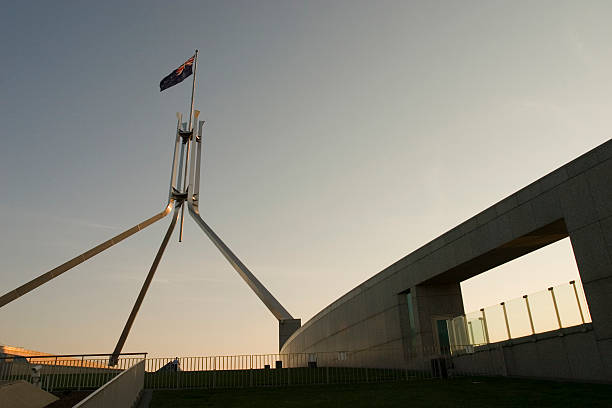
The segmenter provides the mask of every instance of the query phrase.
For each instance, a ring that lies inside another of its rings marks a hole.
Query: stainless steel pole
[[[547,289],[550,291],[552,298],[554,308],[558,324],[560,330],[562,328],[562,324],[560,316],[559,311],[557,304],[556,299],[554,292],[554,287],[551,287]]]
[[[569,282],[573,287],[574,292],[577,303],[578,308],[580,315],[582,324],[585,324],[585,320],[577,290],[575,282],[575,280],[573,280]]]
[[[193,120],[194,100],[196,82],[197,64],[198,51],[197,49],[195,50],[194,63],[193,76],[192,89],[191,100],[190,113],[188,129],[191,131],[193,130],[193,126],[192,118]],[[185,171],[187,171],[187,168],[185,168]]]
[[[532,335],[535,335],[535,330],[532,315],[528,299],[528,295],[524,295],[523,297],[525,300],[526,306],[530,324]]]
[[[177,112],[176,115],[178,121],[177,123],[175,141],[173,158],[171,172],[169,188],[169,199],[171,199],[173,195],[173,189],[178,189],[178,181],[176,177],[177,169],[177,161],[179,149],[178,148],[180,141],[181,143],[180,136],[180,132],[182,117],[181,113]]]
[[[473,330],[472,323],[468,321],[469,332],[471,336],[472,340],[472,344],[476,344],[474,335]]]
[[[179,157],[178,169],[177,184],[177,190],[182,191],[182,187],[183,188],[181,184],[183,176],[183,168],[184,154],[185,144],[181,142],[181,147]]]
[[[193,138],[193,122],[194,100],[196,82],[197,64],[198,51],[196,48],[195,52],[194,61],[193,78],[192,87],[191,102],[188,129],[191,133],[190,137],[187,141],[187,145],[185,157],[184,177],[183,182],[183,188],[186,192],[187,188],[187,177],[190,148],[191,142]],[[179,242],[182,242],[183,231],[184,221],[184,205],[181,208],[181,215],[179,235]]]
[[[199,213],[199,202],[198,198],[200,178],[200,166],[202,153],[201,152],[201,147],[203,139],[203,128],[205,121],[199,121],[198,133],[194,137],[195,146],[192,158],[191,157],[190,168],[189,183],[187,187],[187,200],[188,208],[194,207],[197,213]]]
[[[507,331],[508,339],[511,339],[511,335],[509,323],[506,309],[505,302],[501,302],[500,304],[502,307],[504,315],[505,323]]]
[[[113,366],[117,364],[118,358],[125,343],[137,314],[145,297],[169,240],[176,224],[178,216],[178,208],[176,208],[173,215],[170,225],[164,237],[151,267],[135,303],[113,352],[109,359],[109,365]]]
[[[24,284],[0,297],[0,307],[1,307],[26,294],[49,281],[100,253],[163,218],[171,211],[174,205],[174,201],[172,200],[163,211],[106,241],[83,253],[75,257],[61,265],[51,270]]]
[[[198,135],[193,134],[194,140],[196,144],[194,147],[194,155],[191,159],[190,166],[190,174],[189,185],[187,189],[187,205],[190,214],[203,231],[220,251],[247,284],[255,293],[271,312],[279,321],[279,344],[281,347],[288,336],[300,327],[300,319],[294,319],[291,315],[250,271],[219,237],[202,219],[199,213],[199,194],[200,170],[202,155],[201,147],[202,143],[202,129],[204,122],[200,121]]]
[[[483,329],[484,333],[485,341],[488,345],[490,343],[488,329],[485,312],[485,310],[486,309],[482,308],[480,310],[482,314]]]
[[[198,209],[194,207],[192,203],[188,203],[188,209],[190,214],[203,231],[220,251],[247,284],[267,307],[274,316],[279,320],[293,320],[292,316],[274,297],[265,287],[250,271],[209,226],[200,217]]]
[[[191,157],[189,175],[189,180],[187,190],[187,199],[188,203],[193,203],[197,206],[198,204],[200,176],[200,169],[202,152],[201,154],[203,131],[203,126],[206,121],[197,121],[199,111],[195,110],[195,123],[199,123],[198,129],[198,133],[194,135],[194,146],[193,153]]]

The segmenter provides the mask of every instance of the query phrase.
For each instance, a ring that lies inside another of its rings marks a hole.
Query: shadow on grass
[[[612,385],[571,383],[500,378],[462,378],[444,381],[438,380],[427,380],[379,384],[340,385],[272,388],[258,388],[231,390],[160,390],[153,393],[151,408],[176,407],[352,407],[397,407],[401,406],[420,407],[547,407],[569,406],[578,407],[612,407]]]

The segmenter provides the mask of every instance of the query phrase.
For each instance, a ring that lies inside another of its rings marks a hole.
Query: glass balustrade
[[[451,346],[451,352],[471,352],[474,347],[537,334],[592,322],[581,283],[576,281],[571,282],[495,305],[483,308],[479,311],[465,314],[447,321]]]

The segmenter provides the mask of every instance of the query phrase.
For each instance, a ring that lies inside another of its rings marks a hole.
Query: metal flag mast
[[[202,158],[202,141],[204,121],[198,121],[200,112],[194,109],[198,49],[195,51],[189,123],[183,123],[181,114],[177,112],[177,123],[167,205],[162,211],[144,221],[24,284],[0,297],[0,308],[26,294],[156,222],[160,220],[173,211],[172,219],[147,275],[115,348],[109,360],[109,365],[116,365],[120,354],[159,264],[176,225],[180,211],[181,215],[179,235],[179,242],[182,242],[184,215],[184,205],[187,201],[188,212],[197,224],[269,310],[279,320],[279,351],[290,336],[301,326],[301,320],[293,317],[252,273],[201,217],[199,210],[200,171]],[[190,158],[191,142],[196,142],[194,153]],[[194,123],[198,123],[198,133],[194,135]]]
[[[183,187],[185,186],[187,179],[187,169],[189,158],[190,152],[190,148],[193,132],[193,122],[192,120],[194,112],[194,99],[196,83],[197,65],[198,50],[196,48],[194,56],[194,62],[193,77],[191,97],[191,101],[189,115],[189,120],[188,129],[191,134],[189,138],[184,140],[187,144],[185,162],[184,176],[183,183]],[[179,242],[182,242],[184,219],[184,206],[181,210],[181,218],[179,236]],[[197,116],[196,121],[197,123]]]

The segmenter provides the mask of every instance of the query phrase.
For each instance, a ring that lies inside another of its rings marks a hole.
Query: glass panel
[[[506,307],[510,328],[511,338],[516,338],[531,335],[532,332],[525,300],[524,298],[517,298],[506,302]]]
[[[508,339],[508,337],[503,310],[501,305],[496,305],[485,308],[486,320],[489,338],[490,343],[506,340]]]
[[[465,316],[458,316],[450,321],[449,329],[450,333],[451,343],[456,349],[463,349],[464,346],[471,344],[470,340],[468,339],[468,335],[466,329],[466,323]]]
[[[581,319],[577,301],[573,286],[569,284],[561,285],[554,288],[554,292],[562,324],[562,327],[569,327],[582,324],[582,319]]]
[[[559,328],[550,291],[546,290],[529,295],[529,300],[536,333],[540,333],[548,331],[556,330]]]
[[[466,315],[467,325],[467,330],[472,344],[476,345],[487,344],[485,334],[482,316],[481,312],[474,312]]]
[[[494,305],[484,309],[486,320],[483,320],[482,311],[470,313],[448,321],[449,334],[451,345],[460,351],[471,345],[479,345],[507,340],[509,338],[502,305]],[[581,282],[576,281],[576,293],[572,284],[565,284],[554,288],[554,292],[562,327],[568,327],[582,324],[576,294],[577,293],[585,322],[590,323],[591,319]],[[560,329],[555,310],[551,291],[545,290],[529,295],[528,297],[535,333],[541,333]],[[516,298],[505,303],[511,339],[531,335],[532,331],[526,302],[524,298]]]

